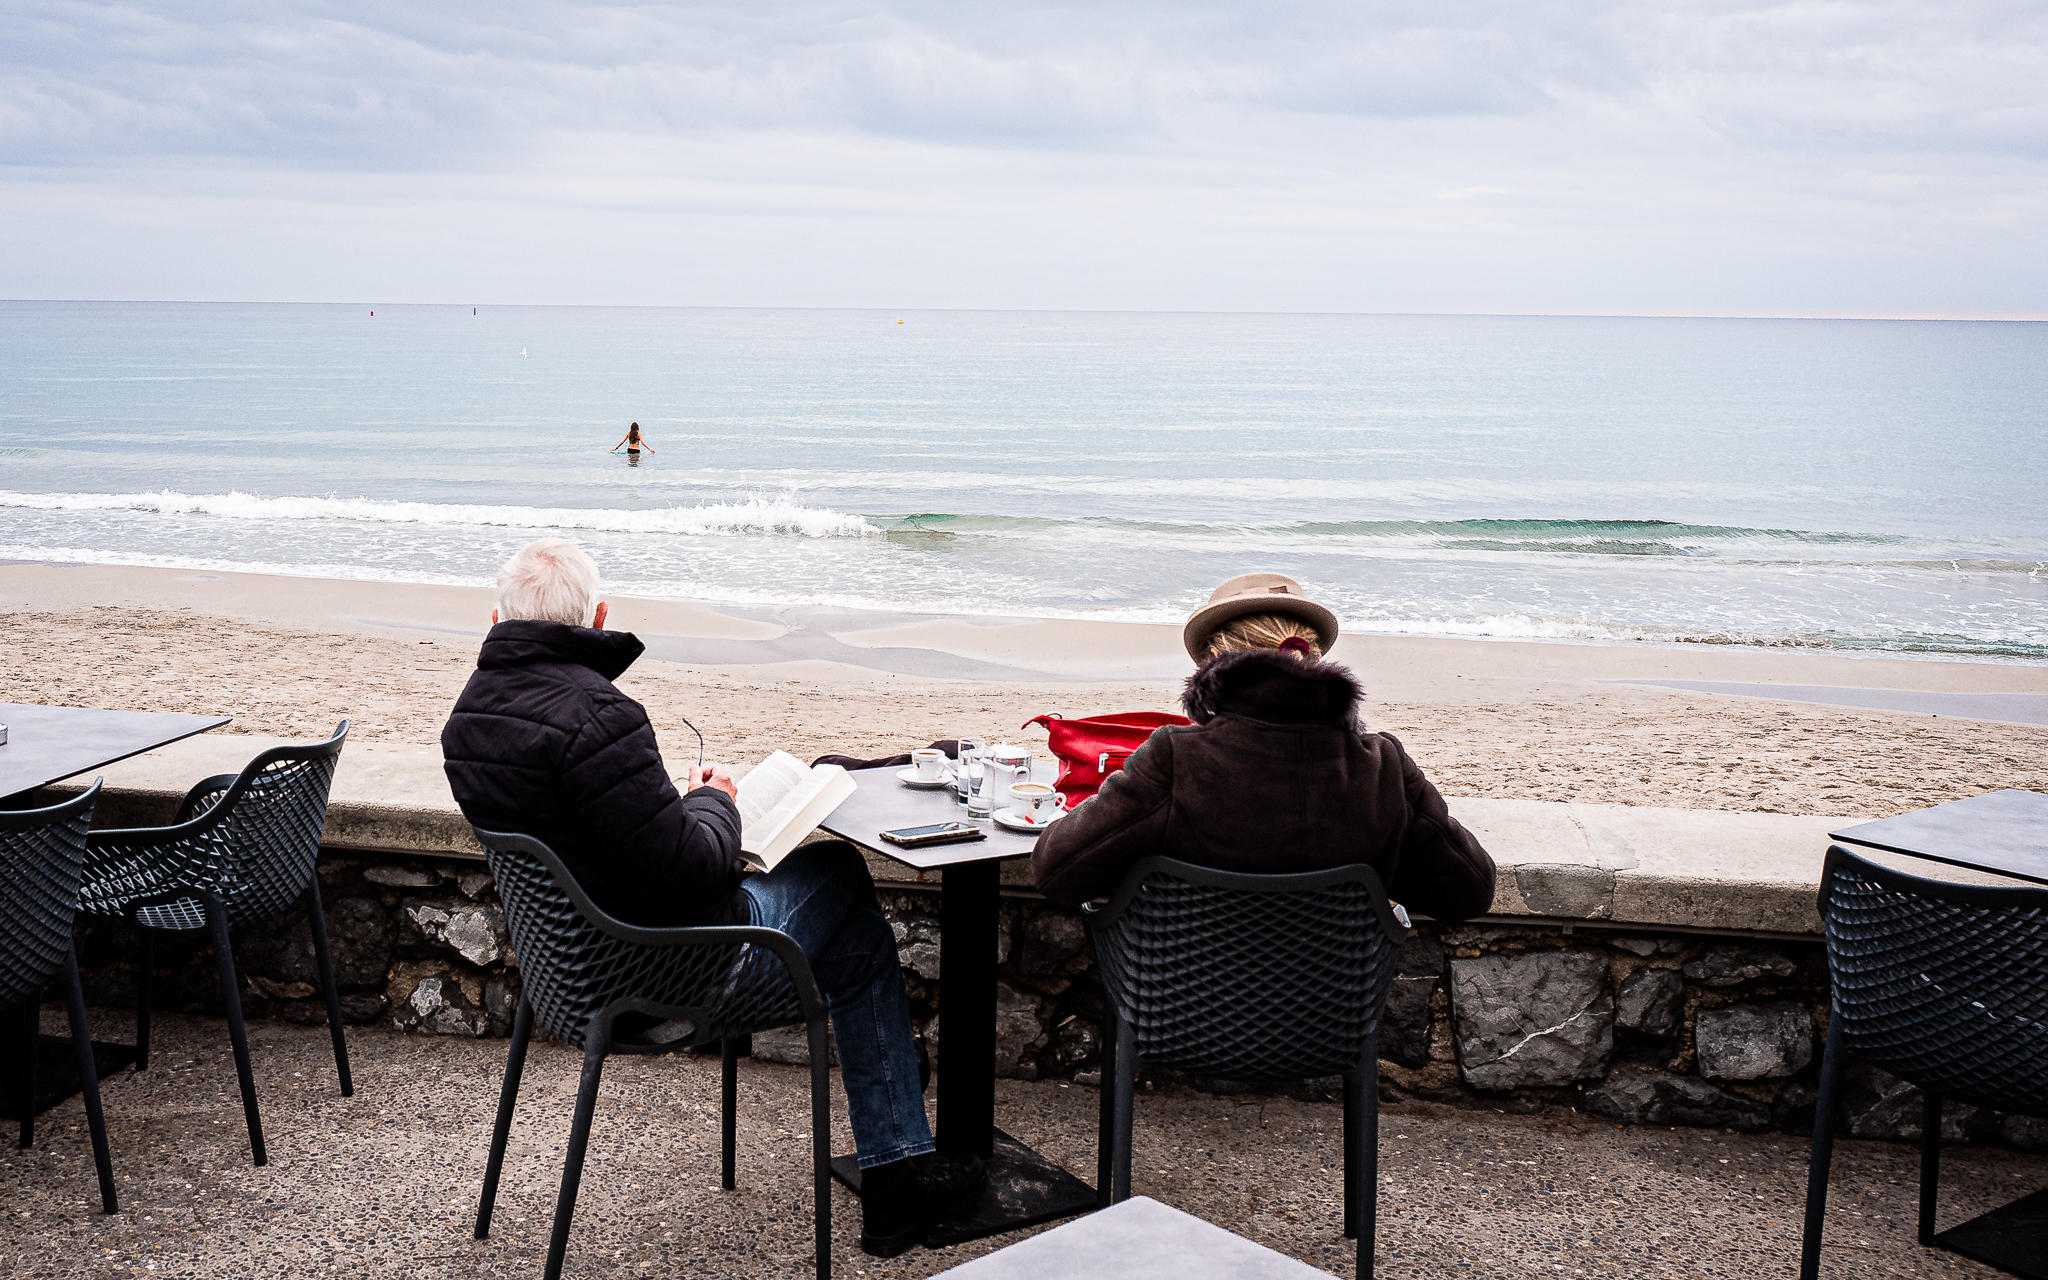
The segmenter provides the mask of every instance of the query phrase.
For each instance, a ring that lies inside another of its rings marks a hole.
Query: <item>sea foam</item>
[[[779,607],[1175,622],[1231,575],[1262,569],[1293,575],[1355,630],[1562,641],[1757,645],[2048,662],[2048,524],[2038,371],[2048,354],[2048,326],[1470,317],[932,313],[904,328],[876,313],[635,308],[415,308],[371,319],[357,307],[0,303],[0,559],[155,565],[424,582],[486,583],[523,541],[573,537],[622,593]],[[658,449],[633,461],[608,453],[632,419]]]
[[[345,521],[358,523],[541,528],[629,533],[696,535],[781,534],[816,538],[868,536],[879,532],[863,518],[771,497],[751,496],[737,501],[642,511],[409,502],[337,497],[273,497],[236,491],[220,494],[187,494],[167,491],[121,494],[0,492],[0,507],[79,512],[108,511],[207,516],[238,520]]]

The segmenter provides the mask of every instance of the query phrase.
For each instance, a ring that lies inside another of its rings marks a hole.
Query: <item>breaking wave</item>
[[[0,560],[136,565],[423,583],[486,584],[511,546],[545,533],[576,538],[597,557],[613,587],[627,594],[748,606],[813,605],[886,612],[1086,618],[1170,624],[1202,600],[1207,584],[1254,566],[1278,565],[1310,582],[1353,631],[1501,639],[1740,646],[2048,661],[2048,561],[2038,540],[1824,532],[1640,520],[1375,520],[1230,522],[976,514],[847,514],[783,493],[629,510],[601,506],[495,505],[229,493],[189,494],[167,489],[133,494],[1,492]]]
[[[166,490],[133,494],[37,493],[0,492],[0,507],[73,512],[122,512],[208,516],[237,520],[346,521],[355,523],[564,529],[625,533],[701,535],[774,534],[819,538],[868,536],[878,531],[862,517],[772,498],[751,497],[729,502],[638,511],[597,508],[553,508],[498,505],[444,504],[333,497],[273,497],[241,492],[191,495]]]

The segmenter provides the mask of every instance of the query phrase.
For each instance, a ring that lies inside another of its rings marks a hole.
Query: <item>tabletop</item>
[[[2015,789],[2005,789],[1831,832],[1836,840],[2048,885],[2048,795]]]
[[[988,835],[985,840],[907,849],[880,839],[880,831],[966,818],[951,789],[917,790],[898,779],[899,767],[883,767],[849,772],[857,790],[820,824],[821,829],[912,867],[927,869],[1029,856],[1037,843],[1037,835],[1007,831],[990,821],[982,824]],[[1058,775],[1054,764],[1037,760],[1033,766],[1033,779],[1050,785]]]
[[[1076,1280],[1097,1277],[1118,1280],[1315,1280],[1331,1275],[1148,1197],[1138,1196],[939,1274],[934,1280]]]
[[[28,704],[0,703],[0,723],[8,726],[8,741],[0,746],[0,797],[26,792],[229,723],[231,718]]]

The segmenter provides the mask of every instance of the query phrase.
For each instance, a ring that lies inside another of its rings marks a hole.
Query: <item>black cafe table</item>
[[[8,727],[8,741],[0,746],[0,799],[25,793],[229,723],[229,717],[142,712],[28,704],[0,703],[0,723]]]
[[[21,797],[40,788],[226,724],[230,718],[27,704],[0,703],[0,724],[7,726],[7,741],[0,745],[0,801]],[[78,1092],[81,1086],[72,1042],[68,1036],[40,1036],[37,1043],[34,1110],[40,1113]],[[12,1052],[0,1055],[0,1118],[21,1120],[20,1061]],[[103,1079],[135,1060],[134,1046],[93,1041],[99,1077]]]
[[[994,1079],[1000,865],[1031,854],[1037,835],[1009,832],[988,822],[986,840],[907,850],[880,840],[880,831],[965,818],[950,789],[914,790],[901,783],[894,767],[854,771],[857,791],[819,825],[824,830],[917,870],[942,870],[940,1019],[944,1029],[941,1061],[937,1073],[937,1145],[943,1154],[980,1156],[988,1165],[988,1186],[975,1213],[942,1225],[928,1242],[936,1246],[963,1242],[1092,1210],[1098,1202],[1094,1188],[995,1127]],[[858,1192],[860,1173],[853,1156],[834,1158],[834,1174]],[[1055,773],[1042,761],[1033,767],[1038,780],[1051,783]]]
[[[2015,789],[2007,789],[1830,832],[1834,840],[2048,886],[2048,795]],[[1936,1235],[1936,1243],[1965,1256],[2022,1277],[2048,1277],[2048,1190],[2042,1190]]]
[[[1831,832],[1835,840],[2048,885],[2048,795],[2017,789],[2005,789]]]

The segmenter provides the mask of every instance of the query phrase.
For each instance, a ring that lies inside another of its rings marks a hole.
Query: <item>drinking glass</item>
[[[957,766],[954,782],[957,805],[972,812],[972,799],[979,789],[978,784],[981,774],[981,759],[985,746],[984,740],[970,736],[961,736],[958,740]]]

